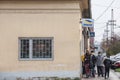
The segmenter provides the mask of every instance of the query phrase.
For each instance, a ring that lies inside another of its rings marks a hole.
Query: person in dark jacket
[[[107,56],[103,62],[105,67],[105,79],[108,78],[109,78],[109,73],[112,62],[111,61]]]
[[[94,51],[91,51],[90,62],[91,75],[93,77],[95,77],[95,69],[96,57],[94,54]]]
[[[85,70],[86,76],[88,78],[90,75],[90,54],[88,50],[87,49],[84,59]]]

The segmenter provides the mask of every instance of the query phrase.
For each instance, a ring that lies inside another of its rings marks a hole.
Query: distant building
[[[104,53],[104,51],[101,46],[101,44],[97,42],[96,44],[95,42],[95,55],[98,55],[98,52]]]
[[[88,28],[83,29],[80,23],[80,19],[84,17],[85,18],[89,18],[91,17],[90,6],[90,0],[4,0],[0,1],[0,34],[1,38],[0,39],[0,80],[16,80],[16,78],[23,78],[21,79],[27,78],[25,79],[36,77],[65,77],[76,78],[76,77],[80,78],[81,72],[81,61],[80,57],[86,48],[88,48],[89,40],[89,39],[86,32],[89,31]]]

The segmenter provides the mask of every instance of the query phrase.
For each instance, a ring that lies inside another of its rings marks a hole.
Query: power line
[[[101,17],[103,16],[105,12],[109,9],[114,2],[116,0],[113,0],[110,4],[103,12],[100,16],[97,17],[95,21],[96,21]]]

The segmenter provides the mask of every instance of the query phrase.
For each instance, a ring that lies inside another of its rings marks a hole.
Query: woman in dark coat
[[[90,75],[90,55],[88,50],[87,49],[84,60],[85,69],[86,77],[88,78]]]

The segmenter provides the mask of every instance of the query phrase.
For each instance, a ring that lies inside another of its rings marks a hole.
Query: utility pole
[[[108,27],[108,23],[106,23],[106,47],[108,47],[108,31],[109,33]]]
[[[114,13],[112,8],[111,10],[111,20],[109,20],[110,25],[109,23],[110,27],[111,25],[111,44],[114,40],[114,26],[116,26],[116,22],[115,24],[116,20],[114,20]]]
[[[111,42],[113,42],[114,36],[114,19],[113,12],[113,8],[111,11]]]
[[[105,33],[103,35],[103,40],[105,40],[105,44],[104,44],[106,51],[108,47],[108,31],[109,33],[108,27],[108,23],[106,23],[106,29],[104,31]]]

